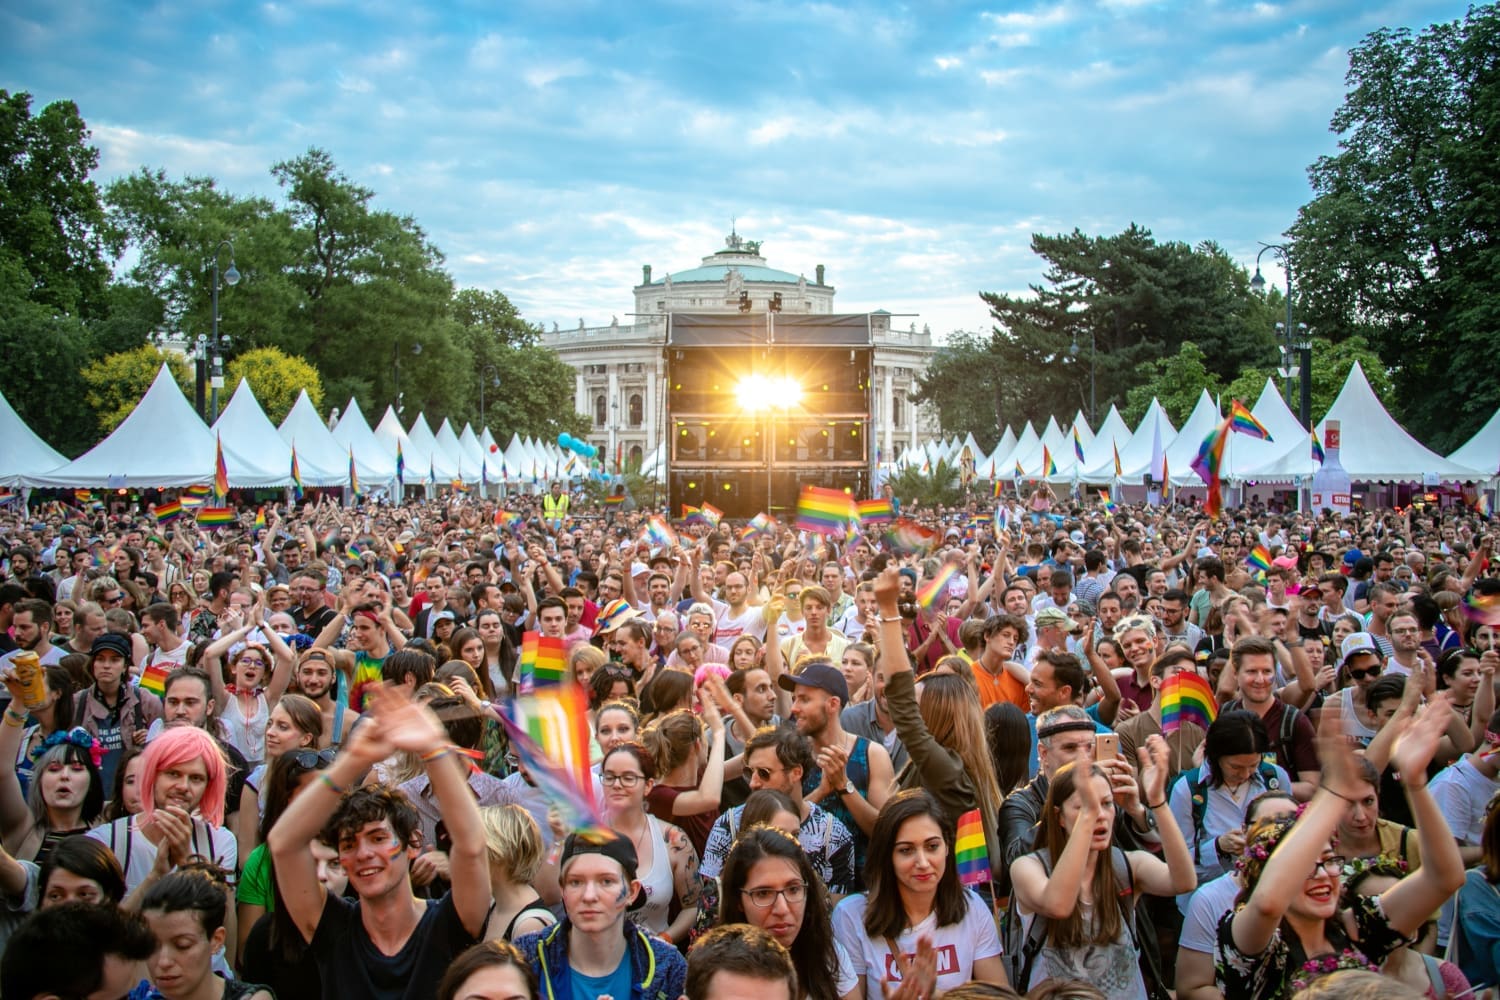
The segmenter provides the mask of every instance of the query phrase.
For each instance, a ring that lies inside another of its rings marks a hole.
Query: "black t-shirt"
[[[395,955],[386,956],[371,942],[361,920],[361,903],[330,894],[308,949],[314,954],[322,977],[324,1000],[344,1000],[351,997],[373,1000],[435,1000],[437,986],[449,964],[477,940],[464,929],[449,895],[430,902],[408,941]]]
[[[335,612],[325,606],[319,608],[310,615],[306,613],[303,607],[299,606],[292,613],[293,620],[300,632],[315,639],[335,616]]]
[[[275,917],[273,913],[262,914],[249,933],[241,959],[242,972],[247,981],[265,984],[278,1000],[320,1000],[322,993],[322,980],[316,960],[308,948],[301,948],[295,960],[287,960],[270,942],[270,930]]]

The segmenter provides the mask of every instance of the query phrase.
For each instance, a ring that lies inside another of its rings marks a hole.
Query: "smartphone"
[[[1118,733],[1096,733],[1095,761],[1114,760],[1118,758]]]

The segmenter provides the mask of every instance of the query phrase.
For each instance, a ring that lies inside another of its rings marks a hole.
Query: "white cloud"
[[[962,65],[962,59],[954,56],[939,56],[934,59],[935,65],[941,70],[945,71],[956,68]]]
[[[1037,28],[1053,26],[1067,22],[1073,15],[1067,4],[1057,4],[1052,6],[1039,8],[1031,11],[983,12],[981,17],[1000,28]]]

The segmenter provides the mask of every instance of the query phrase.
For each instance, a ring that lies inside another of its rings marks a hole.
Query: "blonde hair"
[[[675,710],[656,720],[640,732],[640,740],[650,754],[657,767],[657,774],[650,776],[659,780],[686,761],[701,737],[702,729],[694,713],[688,710]]]
[[[517,884],[529,884],[534,880],[542,862],[544,848],[541,832],[535,820],[522,806],[512,804],[481,807],[480,812],[488,862],[491,866],[499,870],[508,881]]]

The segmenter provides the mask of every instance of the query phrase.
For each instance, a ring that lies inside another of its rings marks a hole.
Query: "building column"
[[[915,402],[911,397],[911,380],[909,380],[905,395],[909,426],[909,447],[915,447],[917,443],[917,427],[918,423],[917,406]]]
[[[659,361],[652,364],[645,386],[645,405],[642,428],[645,438],[643,449],[644,456],[648,458],[658,437],[656,389],[660,378]]]
[[[892,369],[888,366],[883,369],[883,395],[880,418],[882,427],[883,444],[882,451],[884,459],[888,462],[893,460],[894,453],[893,448],[894,433],[893,420],[894,414],[893,381]]]
[[[606,397],[606,415],[608,435],[605,467],[613,474],[615,470],[614,462],[619,440],[619,425],[621,418],[618,377],[612,366],[608,374]]]
[[[579,374],[575,376],[575,410],[580,413],[592,415],[592,409],[588,396],[587,386],[583,375]]]

